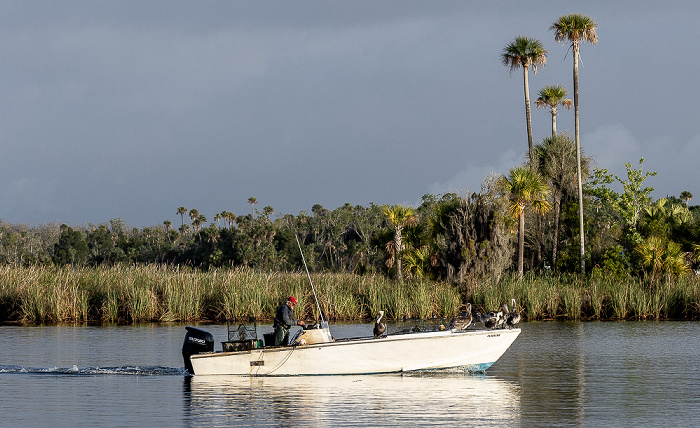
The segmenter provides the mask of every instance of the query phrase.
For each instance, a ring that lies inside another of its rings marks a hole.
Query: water
[[[260,378],[218,377],[185,377],[180,351],[185,332],[183,325],[157,325],[100,327],[68,326],[28,327],[0,326],[0,405],[2,426],[293,426],[403,426],[407,425],[480,426],[593,426],[686,425],[700,416],[700,350],[698,346],[700,322],[611,322],[607,323],[523,323],[521,335],[506,354],[484,374],[446,373],[442,372],[405,375]],[[372,325],[332,325],[336,338],[368,334]],[[220,341],[226,338],[226,326],[205,326]]]

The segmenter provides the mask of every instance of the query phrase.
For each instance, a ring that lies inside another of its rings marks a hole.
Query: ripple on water
[[[176,368],[156,366],[137,366],[115,367],[86,367],[80,368],[75,365],[71,367],[54,367],[46,368],[28,367],[8,365],[2,365],[0,368],[0,373],[13,374],[26,374],[71,375],[126,375],[155,376],[172,375],[183,376],[187,374],[185,368]]]

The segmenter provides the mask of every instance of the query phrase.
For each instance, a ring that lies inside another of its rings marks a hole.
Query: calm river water
[[[700,416],[700,322],[618,322],[572,323],[546,322],[522,324],[522,333],[507,353],[484,374],[436,373],[405,375],[262,378],[213,377],[185,377],[180,351],[185,331],[183,325],[116,326],[112,327],[62,326],[24,327],[0,326],[0,426],[101,426],[387,426],[424,425],[467,426],[640,426],[667,426],[694,425]],[[331,326],[335,337],[362,336],[369,334],[371,323]],[[214,334],[217,341],[226,340],[226,326],[202,326]]]

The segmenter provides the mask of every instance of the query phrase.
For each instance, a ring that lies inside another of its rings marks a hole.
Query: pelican
[[[459,331],[466,329],[472,323],[471,304],[467,303],[465,306],[466,310],[458,316],[453,318],[450,323],[450,328],[454,330]]]
[[[500,311],[497,314],[497,318],[496,327],[499,328],[503,328],[506,326],[506,322],[508,317],[510,313],[507,304],[503,304]]]
[[[386,329],[386,325],[385,324],[380,322],[384,314],[384,311],[379,311],[376,318],[374,328],[373,330],[374,338],[378,338],[382,336],[384,333]]]
[[[496,327],[499,322],[499,318],[503,315],[499,312],[500,313],[489,312],[483,317],[483,321],[486,328],[489,329]]]
[[[516,305],[515,303],[515,299],[511,299],[511,305],[513,309],[513,312],[511,312],[507,315],[506,320],[506,326],[507,328],[511,328],[521,320],[521,315],[517,312],[515,310]]]

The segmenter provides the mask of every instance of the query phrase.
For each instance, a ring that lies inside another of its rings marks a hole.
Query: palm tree
[[[504,66],[508,67],[511,74],[516,69],[522,67],[523,71],[526,114],[528,141],[528,154],[532,161],[533,142],[530,100],[529,94],[528,71],[531,66],[534,74],[536,74],[538,66],[545,66],[547,58],[547,51],[539,40],[530,37],[518,36],[515,40],[504,47],[501,55],[501,59]],[[533,160],[532,165],[535,165]]]
[[[258,202],[256,198],[255,197],[251,197],[248,199],[248,203],[251,204],[251,216],[254,217],[254,204],[255,206]]]
[[[199,213],[197,209],[191,209],[189,212],[190,219],[194,221],[199,215]]]
[[[428,246],[423,246],[419,248],[411,251],[408,251],[405,257],[406,267],[409,273],[409,276],[413,275],[417,278],[424,278],[428,276],[432,260],[432,254],[431,254]]]
[[[183,227],[184,225],[184,214],[187,214],[188,210],[183,206],[182,206],[178,208],[176,212],[177,214],[181,215],[182,225]],[[183,229],[182,227],[181,229]]]
[[[263,208],[263,215],[269,219],[270,215],[274,214],[274,210],[271,206],[267,206]]]
[[[643,267],[650,269],[650,283],[653,285],[661,274],[665,274],[668,278],[684,276],[691,270],[686,261],[686,256],[679,244],[671,241],[667,241],[660,237],[656,236],[650,236],[636,246],[635,250],[639,257]]]
[[[525,210],[529,205],[539,214],[544,214],[551,209],[551,204],[546,200],[549,193],[549,187],[540,175],[535,172],[530,168],[522,167],[511,168],[508,177],[502,176],[502,183],[505,195],[507,195],[510,202],[510,211],[513,217],[517,218],[519,223],[518,242],[518,275],[521,280],[523,276],[524,245],[525,229]]]
[[[227,212],[227,216],[229,223],[229,228],[232,229],[237,219],[237,216],[232,212]]]
[[[402,280],[402,274],[401,253],[404,249],[404,245],[402,241],[402,228],[409,226],[417,225],[417,218],[412,208],[399,205],[395,205],[384,209],[384,214],[389,223],[394,226],[394,235],[393,242],[387,243],[387,248],[392,256],[390,260],[395,261],[397,272],[397,279]]]
[[[596,32],[597,24],[590,17],[579,14],[568,14],[560,17],[550,28],[555,34],[555,40],[561,42],[567,41],[571,43],[571,47],[573,52],[574,108],[575,112],[575,138],[577,150],[577,167],[579,214],[580,240],[580,254],[581,272],[585,274],[585,252],[583,210],[582,179],[581,174],[580,153],[581,147],[580,143],[579,120],[579,87],[578,70],[580,46],[580,42],[588,42],[594,45],[599,41]]]
[[[683,191],[682,193],[681,191],[680,198],[686,201],[686,206],[687,208],[691,199],[692,201],[693,196],[691,192],[687,191]]]
[[[560,105],[570,110],[572,104],[572,100],[566,98],[568,93],[564,87],[560,85],[549,85],[542,88],[539,92],[539,96],[536,102],[536,107],[539,108],[549,107],[552,115],[552,136],[557,135],[556,125],[557,107]]]
[[[576,152],[575,142],[566,134],[561,134],[543,139],[541,143],[535,146],[535,153],[538,160],[538,172],[551,183],[551,191],[554,204],[554,235],[552,253],[552,266],[556,266],[559,239],[561,204],[565,196],[575,194],[577,189]],[[589,173],[589,166],[591,161],[589,157],[583,156],[581,160],[583,176],[587,180]]]

